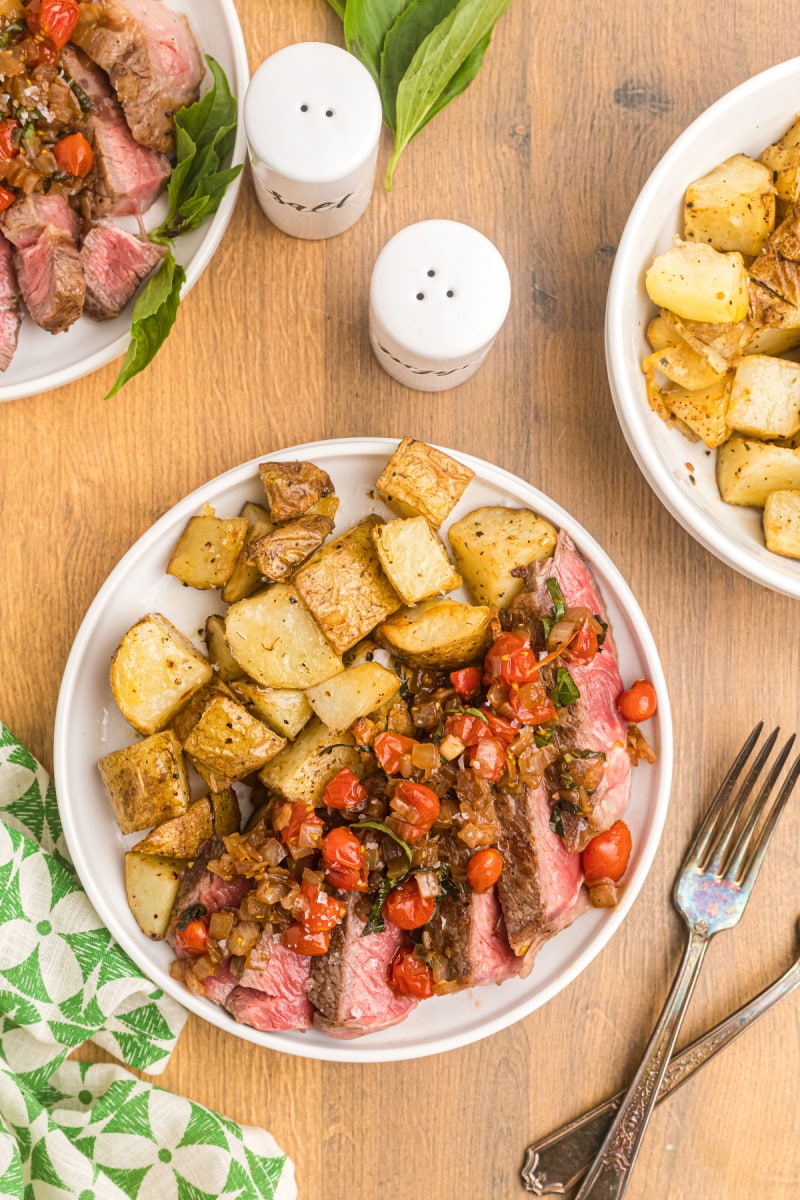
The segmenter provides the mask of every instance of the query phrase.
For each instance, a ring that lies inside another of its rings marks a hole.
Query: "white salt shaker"
[[[404,228],[385,245],[375,264],[371,280],[369,329],[372,346],[378,361],[391,376],[409,387],[427,391],[440,391],[456,386],[474,374],[486,356],[507,315],[510,299],[510,277],[499,250],[483,235],[468,225],[448,220],[427,220]]]
[[[256,194],[264,212],[279,229],[299,238],[320,239],[336,235],[350,227],[363,214],[372,193],[382,121],[382,109],[378,90],[368,71],[353,55],[331,44],[309,42],[289,45],[267,58],[253,75],[245,98],[244,117]]]

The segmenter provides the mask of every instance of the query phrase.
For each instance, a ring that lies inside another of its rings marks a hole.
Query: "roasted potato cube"
[[[412,609],[399,613],[382,624],[377,634],[379,641],[396,656],[414,666],[442,669],[451,669],[482,657],[491,642],[491,608],[484,606],[474,606],[447,599],[427,601]]]
[[[750,314],[753,321],[766,328],[781,330],[793,330],[800,327],[800,305],[789,302],[766,285],[751,277],[749,284],[749,298]]]
[[[750,279],[751,317],[757,323],[785,328],[800,325],[798,314],[800,310],[800,210],[793,209],[769,238],[758,256],[750,266]]]
[[[357,750],[352,733],[329,730],[318,718],[312,718],[293,743],[289,744],[259,772],[259,778],[268,789],[288,801],[304,800],[313,805],[319,804],[325,784],[344,767],[348,768],[360,779],[364,773],[363,755]]]
[[[792,328],[784,329],[759,326],[753,328],[751,334],[742,350],[742,355],[761,354],[772,356],[780,356],[800,345],[800,328]]]
[[[259,474],[266,493],[271,520],[277,523],[302,515],[320,500],[330,495],[334,489],[330,478],[326,472],[312,463],[304,462],[266,462],[259,464]]]
[[[800,490],[782,490],[772,491],[766,498],[763,516],[763,525],[767,549],[782,556],[800,559]]]
[[[706,175],[690,184],[686,192],[684,208],[685,240],[710,244],[717,251],[737,251],[746,256],[753,257],[758,254],[775,225],[775,191],[771,172],[766,166],[743,154],[737,154],[724,161]]]
[[[130,851],[125,854],[125,882],[127,899],[132,913],[143,932],[153,940],[162,940],[166,934],[186,863],[172,858]]]
[[[456,564],[473,599],[480,604],[495,604],[505,608],[522,588],[523,580],[511,572],[553,555],[558,533],[550,523],[529,510],[487,506],[473,511],[451,526],[448,533]]]
[[[183,860],[192,859],[196,856],[201,844],[212,836],[214,832],[213,807],[209,797],[205,796],[191,804],[182,815],[163,822],[154,828],[145,838],[133,847],[134,851],[144,854],[161,855]]]
[[[800,200],[800,120],[797,120],[777,143],[765,149],[759,159],[771,172],[778,198],[784,207],[790,208]]]
[[[645,373],[656,371],[664,375],[672,382],[682,388],[692,391],[712,386],[725,376],[711,367],[707,360],[685,342],[680,342],[648,355],[642,362],[642,368]]]
[[[662,393],[663,398],[673,415],[681,420],[710,448],[715,448],[725,441],[731,431],[726,416],[733,375],[727,375],[711,386],[693,390],[677,387],[670,388]]]
[[[241,811],[238,798],[235,792],[231,787],[220,791],[209,797],[213,807],[213,813],[214,833],[220,836],[225,836],[234,832],[239,832],[241,825]]]
[[[233,780],[239,779],[258,770],[281,750],[285,742],[262,722],[255,718],[239,702],[217,695],[206,707],[184,743],[184,749],[193,761],[199,761],[219,774]]]
[[[233,689],[236,695],[247,705],[275,732],[286,738],[293,740],[311,717],[313,711],[302,689],[264,687],[245,679],[235,683]]]
[[[147,735],[164,729],[178,710],[191,695],[213,678],[212,666],[192,645],[188,638],[161,614],[155,613],[142,618],[124,636],[111,660],[110,681],[113,694],[121,713],[137,732]]]
[[[190,518],[173,551],[166,571],[185,584],[200,589],[221,587],[230,577],[243,546],[248,529],[248,521],[240,517],[225,519],[216,516],[211,512]]]
[[[473,471],[436,448],[410,438],[404,438],[387,464],[377,482],[376,489],[388,507],[402,517],[422,516],[437,529],[451,512],[474,475]]]
[[[225,637],[225,630],[224,617],[214,614],[207,618],[205,628],[205,638],[210,660],[216,671],[218,679],[226,682],[243,677],[245,673],[231,655]]]
[[[681,340],[685,342],[702,357],[717,374],[722,375],[735,363],[752,333],[753,326],[744,320],[730,324],[685,320],[663,309],[661,314],[669,330]]]
[[[226,638],[233,657],[253,680],[265,686],[279,688],[304,688],[324,681],[343,669],[341,661],[304,605],[300,602],[296,588],[287,584],[276,584],[229,607],[225,619]]]
[[[372,538],[372,529],[381,522],[373,515],[327,544],[296,572],[293,582],[299,594],[337,654],[343,653],[376,627],[384,618],[401,607],[402,602],[383,572]],[[310,680],[306,687],[324,680]]]
[[[663,314],[659,314],[650,321],[646,333],[647,340],[652,351],[656,352],[679,343],[681,339],[668,324]]]
[[[169,727],[174,731],[179,741],[183,745],[205,709],[212,700],[218,697],[234,698],[233,693],[224,681],[216,679],[193,695],[190,699],[173,718]]]
[[[178,739],[172,730],[165,730],[104,756],[97,762],[100,773],[110,799],[119,828],[125,834],[149,828],[167,819],[184,814],[190,801],[190,789],[186,764]]]
[[[424,517],[416,517],[391,521],[373,528],[372,535],[384,573],[405,604],[412,605],[460,587],[462,580],[449,560],[444,545]]]
[[[339,499],[335,494],[331,493],[330,495],[325,496],[314,504],[306,511],[305,516],[312,516],[316,515],[328,517],[333,521],[339,508]]]
[[[763,355],[750,355],[741,359],[734,374],[728,409],[727,420],[730,427],[744,434],[766,439],[791,436],[800,430],[800,366],[795,362]]]
[[[704,322],[733,323],[741,321],[747,316],[748,306],[747,273],[742,256],[739,252],[721,253],[707,245],[677,241],[667,252],[656,257],[645,275],[645,286],[652,301],[683,318]]]
[[[732,436],[717,450],[716,469],[717,481],[721,497],[728,504],[763,507],[769,494],[774,491],[800,489],[800,449],[777,445],[750,438]]]
[[[333,529],[333,518],[323,515],[308,515],[285,522],[249,546],[247,561],[256,566],[262,575],[269,580],[280,582],[288,580],[296,568],[320,548]]]
[[[222,599],[227,603],[233,603],[253,593],[263,585],[259,569],[247,561],[248,550],[251,543],[271,531],[274,527],[264,507],[247,501],[241,509],[240,516],[248,521],[248,529],[243,546],[232,572],[222,589]]]
[[[325,682],[307,690],[306,697],[317,716],[330,730],[343,730],[348,728],[360,717],[366,715],[394,696],[400,690],[401,682],[396,673],[385,668],[374,662],[368,662],[347,669],[342,673]]]

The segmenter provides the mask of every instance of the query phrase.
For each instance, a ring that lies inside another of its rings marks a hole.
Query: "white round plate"
[[[760,509],[727,505],[720,499],[715,479],[715,453],[670,428],[649,408],[640,363],[649,351],[644,332],[656,309],[645,292],[644,275],[654,256],[668,249],[675,234],[681,229],[684,192],[688,184],[736,152],[755,156],[784,134],[797,115],[800,90],[800,58],[795,58],[753,77],[715,102],[680,135],[653,171],[633,207],[619,243],[609,287],[605,331],[607,370],[618,418],[631,451],[642,472],[667,509],[701,545],[731,567],[759,583],[790,596],[800,597],[800,561],[784,558],[765,550]]]
[[[235,1022],[224,1010],[192,994],[168,975],[172,952],[166,944],[150,942],[139,929],[126,903],[122,854],[138,837],[123,838],[115,823],[96,765],[100,756],[135,741],[133,732],[118,712],[109,686],[109,662],[123,634],[146,612],[159,611],[197,642],[208,612],[221,607],[216,592],[189,590],[164,572],[171,551],[188,518],[210,503],[220,515],[237,514],[246,499],[264,500],[256,464],[264,459],[313,461],[330,473],[340,502],[336,529],[344,530],[371,512],[391,515],[369,492],[397,445],[395,440],[366,438],[313,443],[262,456],[217,477],[178,503],[142,536],[111,573],[92,604],[77,635],[62,680],[55,729],[55,781],[66,838],[78,873],[102,920],[147,976],[197,1015],[250,1042],[306,1057],[353,1062],[383,1061],[419,1057],[462,1046],[501,1029],[532,1012],[566,986],[592,961],[623,921],[643,883],[654,856],[666,814],[672,766],[672,730],[665,681],[653,638],[632,593],[604,551],[564,510],[533,487],[501,469],[467,455],[447,451],[477,473],[450,518],[454,520],[486,504],[529,507],[569,532],[592,568],[606,603],[625,683],[647,676],[659,695],[659,712],[646,729],[659,758],[654,766],[642,764],[634,770],[632,796],[626,818],[631,827],[634,849],[620,905],[612,910],[591,910],[544,946],[529,977],[424,1001],[403,1024],[350,1041],[335,1040],[318,1031],[263,1033]]]
[[[36,326],[26,314],[23,318],[17,350],[10,366],[0,377],[0,401],[16,399],[60,387],[98,369],[125,352],[128,346],[132,307],[130,303],[118,318],[100,322],[83,316],[65,332],[54,336]],[[241,112],[249,77],[245,44],[233,0],[165,0],[169,7],[187,14],[202,54],[211,54],[222,65],[239,106],[239,121],[232,158],[234,165],[245,159],[245,136]],[[184,298],[208,265],[230,221],[241,184],[242,173],[228,188],[217,212],[198,229],[178,239],[174,245],[175,258],[186,268],[187,277],[182,294]],[[147,228],[155,228],[167,215],[166,197],[162,195],[144,217]],[[135,233],[139,227],[134,218],[115,218],[116,222]],[[180,336],[180,316],[171,336]]]

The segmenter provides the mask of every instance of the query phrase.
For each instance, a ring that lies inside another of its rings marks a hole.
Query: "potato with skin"
[[[305,688],[328,679],[343,669],[341,659],[334,651],[308,609],[301,601],[296,587],[288,584],[276,584],[230,606],[225,616],[225,634],[231,654],[249,677],[263,686],[279,688]]]
[[[365,716],[396,695],[400,689],[401,681],[395,672],[388,670],[375,662],[367,662],[348,668],[342,673],[325,682],[307,690],[306,697],[317,716],[331,730],[346,730],[360,717]]]
[[[245,673],[230,653],[225,636],[224,618],[220,615],[214,614],[207,618],[205,628],[205,639],[210,661],[215,669],[217,678],[226,683],[244,677]]]
[[[246,679],[235,682],[232,686],[235,695],[275,732],[292,741],[314,714],[303,689],[265,687]]]
[[[170,727],[175,733],[181,745],[183,745],[205,709],[212,700],[218,697],[235,698],[231,689],[222,679],[215,679],[196,693],[190,699],[171,721]]]
[[[721,253],[706,244],[685,242],[677,241],[668,251],[655,257],[645,276],[645,287],[652,301],[683,318],[704,322],[732,324],[744,320],[748,311],[748,277],[742,256],[739,252]]]
[[[380,562],[386,576],[405,604],[412,605],[460,587],[462,580],[450,561],[444,545],[424,517],[394,520],[373,528],[372,534]]]
[[[190,804],[185,813],[159,824],[141,841],[134,846],[133,850],[143,854],[160,855],[181,860],[193,859],[204,842],[215,834],[222,836],[239,830],[241,816],[237,797],[231,788],[214,796],[205,796]]]
[[[690,184],[685,195],[684,212],[685,240],[708,243],[717,251],[737,251],[749,258],[757,255],[775,226],[775,192],[771,172],[766,166],[743,154],[737,154],[724,161],[707,174]]]
[[[277,582],[287,581],[296,569],[320,548],[332,531],[334,523],[331,517],[324,515],[307,515],[283,523],[251,544],[248,551],[247,561],[256,567],[266,579]]]
[[[674,386],[662,392],[662,396],[671,413],[681,421],[710,448],[716,448],[726,440],[731,430],[727,414],[733,376],[730,372],[712,386],[693,390]]]
[[[190,802],[190,788],[186,764],[180,744],[173,730],[166,730],[103,756],[97,764],[121,832],[126,834],[149,828],[169,818],[184,814]]]
[[[329,496],[334,490],[331,479],[326,472],[314,464],[305,462],[266,462],[259,464],[259,474],[267,496],[270,518],[276,523],[302,515],[320,500]]]
[[[800,211],[793,209],[769,238],[758,256],[750,266],[750,297],[751,319],[760,324],[782,328],[797,327],[800,323]]]
[[[110,668],[110,681],[113,694],[121,713],[137,732],[147,735],[163,730],[189,697],[213,678],[212,666],[167,618],[157,612],[144,617],[126,633],[113,655]]]
[[[791,436],[800,430],[800,366],[795,362],[763,355],[750,355],[740,361],[734,374],[727,414],[728,425],[746,435],[767,439]]]
[[[800,449],[733,435],[717,450],[716,475],[721,498],[728,504],[763,507],[769,494],[775,491],[800,489]]]
[[[513,571],[551,556],[556,545],[557,531],[550,523],[527,509],[515,509],[498,506],[487,506],[473,511],[450,527],[448,535],[457,566],[475,603],[506,607],[522,589],[524,580]]]
[[[778,329],[762,326],[752,327],[752,331],[741,351],[742,355],[761,354],[777,357],[784,354],[800,345],[800,328]]]
[[[785,557],[800,559],[800,490],[781,489],[771,492],[766,499],[763,516],[763,525],[767,549]]]
[[[661,310],[665,325],[672,335],[685,342],[718,374],[722,375],[736,363],[752,333],[753,327],[747,320],[731,323],[710,322],[682,319],[667,310]]]
[[[184,584],[200,589],[223,587],[234,569],[248,531],[248,523],[243,517],[223,519],[213,515],[213,511],[190,518],[174,549],[166,570]]]
[[[800,200],[800,120],[798,118],[779,141],[766,148],[760,156],[760,160],[771,173],[779,203],[782,209],[789,209]]]
[[[404,611],[384,622],[375,636],[396,657],[414,666],[442,669],[453,669],[469,662],[482,658],[492,640],[491,625],[491,608],[484,606],[474,606],[447,599],[428,601],[412,609]]]
[[[287,801],[305,800],[312,805],[320,803],[325,784],[345,766],[359,778],[363,777],[365,756],[356,749],[355,740],[349,731],[340,732],[329,729],[315,716],[305,727],[294,742],[288,745],[259,772],[259,779],[271,791]]]
[[[424,516],[435,529],[440,526],[455,506],[474,475],[473,471],[436,448],[410,438],[404,438],[382,472],[375,489],[390,509],[402,517]]]
[[[233,603],[257,591],[262,585],[261,575],[257,568],[247,561],[248,548],[253,542],[271,531],[274,527],[266,510],[262,506],[246,501],[239,515],[248,521],[248,528],[241,551],[232,572],[222,589],[222,599],[227,603]]]
[[[166,934],[186,863],[172,858],[130,851],[125,854],[125,882],[127,899],[132,913],[142,931],[152,940],[162,940]]]
[[[284,747],[286,741],[249,713],[239,702],[217,695],[206,707],[184,743],[184,750],[194,762],[199,762],[228,779],[237,780],[260,769]]]

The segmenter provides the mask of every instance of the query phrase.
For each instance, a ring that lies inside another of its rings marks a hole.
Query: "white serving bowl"
[[[658,756],[655,765],[640,764],[633,772],[631,797],[625,818],[632,832],[633,852],[618,907],[590,910],[544,945],[529,977],[426,1000],[400,1025],[350,1041],[335,1040],[319,1030],[263,1033],[240,1023],[207,999],[196,997],[168,974],[173,954],[165,942],[151,942],[138,928],[126,901],[122,855],[141,835],[122,836],[116,824],[97,769],[98,757],[136,740],[113,701],[109,681],[109,662],[126,629],[147,612],[161,612],[189,636],[197,635],[210,611],[223,609],[217,593],[187,588],[165,571],[172,550],[189,517],[211,504],[221,515],[236,514],[247,499],[264,500],[256,458],[206,483],[174,506],[137,541],[107,578],[89,609],[76,636],[63,677],[56,716],[54,755],[58,802],[69,849],[82,882],[102,921],[146,975],[194,1013],[229,1033],[256,1044],[310,1058],[356,1062],[384,1061],[420,1057],[462,1046],[504,1028],[544,1004],[581,973],[609,941],[632,906],[655,856],[667,811],[672,767],[672,728],[665,680],[652,634],[628,586],[605,552],[569,514],[526,482],[482,460],[448,450],[476,473],[444,527],[481,505],[527,506],[569,533],[592,569],[604,600],[625,686],[644,676],[653,682],[660,708],[645,730]],[[374,482],[396,448],[397,440],[353,437],[304,445],[261,456],[280,461],[309,460],[328,470],[340,500],[336,530],[344,530],[371,512],[391,516],[374,494]]]
[[[678,137],[653,171],[633,207],[620,240],[609,287],[605,332],[606,360],[611,389],[619,421],[635,461],[667,509],[697,541],[729,566],[768,588],[800,598],[800,562],[765,550],[760,509],[727,505],[720,499],[715,479],[715,455],[700,442],[689,442],[679,431],[669,428],[649,407],[640,362],[649,351],[644,332],[656,309],[645,292],[644,275],[654,256],[668,249],[675,234],[681,231],[684,192],[688,184],[736,152],[755,156],[785,133],[800,109],[800,58],[795,58],[753,77],[715,102]]]

